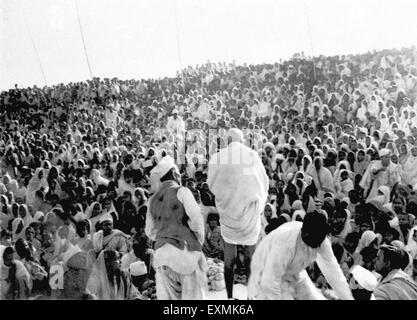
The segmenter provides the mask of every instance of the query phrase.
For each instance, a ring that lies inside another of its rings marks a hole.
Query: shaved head
[[[232,128],[228,130],[227,135],[228,144],[232,143],[233,142],[238,142],[243,143],[244,139],[243,133],[240,129],[234,128]]]

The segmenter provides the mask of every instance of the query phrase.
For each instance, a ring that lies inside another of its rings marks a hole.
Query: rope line
[[[23,15],[25,23],[30,39],[36,55],[39,65],[42,75],[45,85],[46,86],[48,86],[45,74],[40,56],[34,40],[32,34],[27,18],[27,15],[25,10],[23,7]]]
[[[89,60],[85,42],[84,33],[82,27],[80,18],[78,5],[77,0],[74,0],[75,5],[76,9],[77,17],[78,22],[81,36],[83,45],[84,52],[86,60],[91,78],[93,78],[93,75]]]

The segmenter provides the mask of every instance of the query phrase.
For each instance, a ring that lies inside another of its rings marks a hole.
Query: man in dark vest
[[[146,234],[151,240],[155,241],[153,265],[156,273],[156,292],[158,300],[204,300],[207,284],[206,272],[207,268],[205,257],[202,252],[202,246],[204,239],[204,220],[200,208],[189,189],[180,185],[181,177],[173,158],[166,155],[151,172],[150,178],[151,182],[151,191],[153,195],[150,200],[147,213],[145,230]]]

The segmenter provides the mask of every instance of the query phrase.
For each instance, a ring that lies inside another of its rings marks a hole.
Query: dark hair
[[[172,168],[161,178],[160,179],[161,182],[172,180],[176,180],[174,174],[175,172],[175,168]]]
[[[85,229],[86,227],[89,233],[90,229],[90,225],[88,221],[86,220],[82,220],[76,223],[76,231],[78,235],[80,231]]]
[[[302,230],[302,235],[307,234],[309,239],[303,238],[303,241],[308,245],[312,247],[316,247],[320,246],[323,241],[330,230],[327,217],[324,213],[317,211],[311,211],[306,214],[303,221]]]
[[[7,238],[11,238],[12,236],[12,235],[11,231],[7,230],[8,229],[3,229],[0,233],[0,238],[4,238],[3,239]]]
[[[342,258],[345,251],[344,247],[341,244],[337,243],[333,243],[332,245],[332,249],[335,257],[336,257],[338,263],[340,264]]]
[[[104,254],[104,257],[107,262],[110,258],[112,260],[116,260],[116,259],[118,255],[118,252],[115,250],[107,249],[109,250],[105,250],[103,254]],[[119,256],[120,258],[120,255]]]
[[[406,250],[400,249],[401,255],[401,262],[402,262],[400,267],[403,271],[404,270],[406,269],[410,262],[410,258],[409,254],[405,251]]]
[[[369,263],[375,259],[377,255],[378,249],[377,249],[373,247],[364,247],[360,252],[361,255],[364,263]]]
[[[41,198],[43,201],[44,199],[44,195],[42,191],[41,190],[37,190],[35,193],[35,196]]]
[[[27,253],[25,249],[24,244],[27,241],[22,238],[20,238],[16,241],[15,245],[15,249],[18,255],[23,258],[27,258]]]
[[[348,242],[352,242],[357,244],[359,241],[360,237],[358,232],[352,232],[348,234],[347,234],[345,239],[345,243]]]
[[[385,233],[388,233],[392,235],[393,236],[393,240],[398,240],[400,235],[398,231],[394,228],[390,227],[385,230]]]
[[[389,262],[391,270],[398,269],[402,269],[402,268],[404,264],[404,255],[401,250],[396,248],[396,247],[390,245],[388,246],[384,245],[380,247],[380,249],[383,253],[385,262]]]
[[[211,221],[215,221],[219,222],[219,214],[217,213],[209,213],[207,217],[207,222]]]
[[[3,258],[2,256],[3,260],[5,256],[10,254],[14,254],[15,252],[14,248],[12,247],[6,247],[4,250],[3,254]]]
[[[278,227],[286,222],[285,218],[282,217],[281,220],[279,216],[279,218],[272,218],[269,223],[265,228],[265,233],[268,234],[274,230],[278,228]]]

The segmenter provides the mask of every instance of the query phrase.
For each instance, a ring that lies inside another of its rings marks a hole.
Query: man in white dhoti
[[[248,285],[248,299],[271,300],[321,300],[325,299],[309,277],[305,269],[309,265],[315,261],[339,299],[353,300],[349,285],[333,253],[330,241],[327,236],[329,228],[326,213],[314,211],[306,213],[303,222],[294,221],[283,224],[265,237],[257,248],[252,258],[251,269],[251,275]]]
[[[155,242],[153,264],[156,274],[156,293],[158,300],[201,300],[205,298],[207,282],[206,273],[208,267],[202,251],[202,245],[204,241],[204,221],[199,206],[190,190],[180,186],[181,177],[173,158],[166,155],[151,172],[151,192],[154,193],[150,200],[146,220],[145,234]]]
[[[207,183],[211,191],[215,196],[216,206],[219,212],[221,233],[225,243],[224,256],[224,271],[227,294],[229,299],[233,299],[233,289],[234,273],[233,268],[237,255],[237,245],[246,246],[248,256],[250,259],[260,236],[261,228],[261,217],[268,194],[269,181],[259,155],[253,150],[243,145],[244,140],[243,134],[239,129],[233,128],[228,131],[226,136],[228,145],[213,156],[209,162]]]

